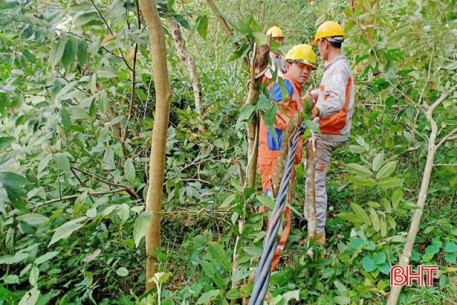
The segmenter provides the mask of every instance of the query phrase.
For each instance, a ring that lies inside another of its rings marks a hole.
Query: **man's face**
[[[277,42],[281,45],[283,45],[284,39],[284,37],[274,37],[273,40],[275,40]]]
[[[312,72],[312,67],[306,64],[298,62],[288,62],[286,66],[287,66],[287,75],[295,82],[301,85],[307,82]]]

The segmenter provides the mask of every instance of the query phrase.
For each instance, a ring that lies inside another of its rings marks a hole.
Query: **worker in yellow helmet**
[[[280,53],[270,52],[270,68],[266,71],[265,75],[264,82],[272,79],[272,76],[275,71],[278,71],[278,76],[282,76],[286,71],[286,67],[283,55]],[[272,39],[279,43],[282,47],[285,37],[283,32],[278,26],[274,26],[269,28],[266,35],[271,35]]]
[[[262,117],[260,124],[259,139],[258,165],[262,181],[262,189],[265,197],[272,193],[271,181],[273,177],[283,138],[283,132],[287,127],[291,119],[295,113],[301,110],[303,106],[301,97],[302,91],[302,86],[307,82],[316,66],[316,56],[311,46],[306,44],[301,44],[293,47],[285,56],[286,73],[282,76],[287,94],[288,100],[283,100],[283,96],[279,80],[275,82],[269,91],[270,99],[277,103],[276,119],[274,125],[274,129],[270,131],[266,126],[265,122]],[[272,270],[274,270],[278,264],[280,255],[284,247],[290,232],[291,222],[291,213],[289,208],[286,208],[285,213],[286,220],[285,220],[283,232],[281,237],[272,262]],[[301,161],[303,141],[300,137],[294,161],[298,165]],[[295,172],[292,173],[292,180],[293,180]]]
[[[342,53],[341,48],[345,34],[343,28],[337,23],[333,21],[327,21],[320,25],[317,30],[313,44],[318,46],[319,52],[325,62],[322,81],[319,89],[311,91],[309,99],[314,121],[319,124],[320,134],[313,134],[316,144],[315,196],[316,202],[317,234],[316,241],[320,244],[325,245],[325,229],[327,206],[326,175],[332,152],[338,147],[347,141],[349,137],[354,107],[354,86],[353,73],[347,59]]]

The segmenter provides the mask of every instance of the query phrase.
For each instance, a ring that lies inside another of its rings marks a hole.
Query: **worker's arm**
[[[345,101],[347,85],[348,80],[349,76],[348,72],[343,69],[337,69],[331,74],[326,77],[323,83],[323,91],[320,95],[316,107],[319,111],[318,116],[321,118],[326,118],[331,116],[341,111],[344,105]]]

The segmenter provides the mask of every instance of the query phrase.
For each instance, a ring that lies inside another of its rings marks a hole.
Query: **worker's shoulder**
[[[271,98],[276,101],[279,102],[283,100],[283,93],[287,93],[287,96],[291,96],[293,93],[293,87],[292,83],[288,79],[282,78],[278,79],[270,90],[269,93]],[[283,86],[281,84],[282,82]],[[285,92],[282,91],[285,90]]]

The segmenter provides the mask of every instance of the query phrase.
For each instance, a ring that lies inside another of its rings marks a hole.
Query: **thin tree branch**
[[[207,184],[211,184],[211,182],[206,180],[198,179],[194,178],[190,178],[188,179],[182,179],[182,181],[186,182],[190,182],[194,181],[203,183]]]
[[[78,198],[81,195],[69,195],[71,196],[67,196],[50,200],[40,203],[39,202],[36,206],[36,208],[40,207],[44,205],[55,203],[57,202],[69,200]],[[122,189],[109,190],[111,191],[96,192],[88,193],[89,196],[100,196],[109,194],[113,194],[125,191],[127,191],[127,189],[125,188],[120,188]]]
[[[213,0],[207,0],[207,2],[216,18],[223,29],[227,37],[233,42],[236,47],[239,47],[238,43],[234,42],[233,39],[233,35],[232,30],[227,23],[225,19],[224,19],[214,3]],[[249,61],[246,55],[243,59],[243,68],[246,70],[250,69],[249,68]]]
[[[440,166],[453,167],[457,167],[457,164],[434,164],[435,167]]]
[[[111,35],[114,36],[114,33],[101,12],[97,6],[94,2],[94,0],[91,0],[91,4],[92,3],[94,7],[97,11],[100,17],[101,18],[108,29]],[[132,69],[125,58],[125,57],[121,49],[119,47],[118,49],[121,54],[121,56],[128,68],[132,71]]]
[[[139,195],[132,189],[128,186],[121,184],[109,181],[99,177],[95,174],[75,167],[71,167],[71,169],[73,169],[83,173],[94,178],[99,181],[108,185],[114,186],[118,186],[123,188],[127,190],[125,191],[130,194],[135,200],[140,199]]]
[[[87,186],[78,176],[75,172],[73,168],[70,167],[70,171],[71,170],[73,174],[82,186],[87,188]],[[93,204],[94,203],[95,203],[92,197],[93,196],[89,196],[89,197]]]
[[[422,99],[429,82],[431,77],[431,73],[432,61],[434,57],[435,49],[433,44],[432,51],[430,58],[428,70],[427,79],[424,86],[422,91],[418,100],[418,104],[419,106],[422,102]]]
[[[444,142],[452,140],[457,139],[457,136],[455,136],[453,135],[457,134],[457,128],[456,128],[444,137],[441,140],[435,147],[436,150],[440,149],[439,148]]]
[[[444,92],[439,99],[428,108],[427,112],[430,112],[430,116],[432,114],[436,107],[440,105],[447,97],[449,94],[448,92]]]

